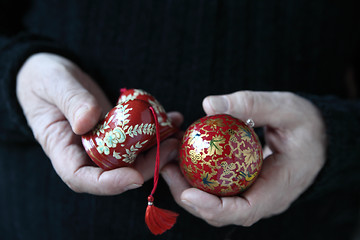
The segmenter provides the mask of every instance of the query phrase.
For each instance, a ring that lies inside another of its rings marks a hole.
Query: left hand
[[[106,171],[96,166],[87,155],[81,143],[81,136],[95,127],[100,118],[104,116],[112,107],[105,94],[92,78],[74,63],[64,57],[49,53],[38,53],[29,57],[22,66],[17,76],[16,87],[18,100],[30,127],[35,137],[49,158],[55,170],[59,176],[69,188],[76,192],[82,192],[99,195],[116,195],[141,186],[145,181],[151,179],[154,174],[155,157],[157,151],[155,147],[138,155],[134,167],[123,167]],[[168,138],[160,144],[161,152],[161,166],[172,159],[178,148],[178,140],[174,138]],[[175,126],[179,126],[182,121],[182,114],[174,112],[168,116]]]
[[[320,114],[316,107],[307,100],[291,93],[279,92],[260,92],[240,91],[233,94],[207,97],[203,103],[204,110],[209,115],[225,113],[246,121],[249,117],[253,119],[257,127],[264,126],[266,146],[264,148],[264,163],[259,177],[249,189],[241,195],[232,197],[219,197],[191,187],[183,177],[177,165],[169,164],[162,169],[162,174],[170,189],[177,203],[192,214],[203,219],[210,224],[216,226],[223,226],[231,224],[246,226],[250,226],[259,220],[283,212],[312,184],[325,162],[325,127]]]

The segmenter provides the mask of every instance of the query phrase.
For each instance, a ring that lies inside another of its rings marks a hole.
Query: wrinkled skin
[[[100,195],[114,195],[139,187],[147,180],[153,177],[156,147],[138,156],[134,168],[128,167],[105,171],[93,164],[81,144],[81,135],[91,130],[104,115],[112,108],[109,101],[99,87],[91,78],[72,62],[62,57],[53,54],[39,53],[29,57],[20,70],[17,77],[17,86],[16,91],[19,102],[36,139],[40,144],[50,160],[57,173],[66,184],[73,190],[77,192],[83,192]],[[178,139],[172,138],[161,142],[161,167],[177,155]],[[168,115],[176,126],[182,124],[182,115],[175,112]]]
[[[250,226],[259,220],[285,211],[295,199],[311,185],[325,163],[325,127],[319,112],[309,101],[294,94],[282,92],[260,92],[240,91],[229,95],[209,96],[203,102],[204,110],[208,115],[226,113],[243,120],[252,118],[257,127],[264,127],[266,144],[264,151],[265,158],[261,174],[251,188],[240,196],[220,198],[189,186],[181,174],[178,165],[170,162],[176,157],[179,141],[174,138],[163,141],[161,145],[161,159],[162,175],[168,184],[176,202],[189,212],[215,226],[223,226],[231,224]],[[40,53],[32,56],[24,63],[17,76],[17,97],[35,137],[44,150],[61,179],[74,191],[102,195],[115,195],[140,186],[153,176],[154,163],[156,148],[138,156],[134,168],[121,168],[108,171],[104,171],[93,164],[86,154],[81,144],[80,135],[90,131],[112,106],[102,91],[90,77],[69,60],[53,54]],[[182,114],[175,112],[168,115],[178,127],[182,122]]]
[[[232,224],[246,226],[251,226],[259,220],[285,211],[293,201],[311,185],[324,164],[325,160],[325,151],[326,145],[324,124],[318,109],[305,99],[291,93],[281,92],[262,92],[240,91],[229,95],[211,96],[204,99],[203,108],[208,115],[226,113],[245,121],[249,118],[253,119],[257,127],[264,127],[266,145],[264,149],[264,162],[262,171],[252,187],[240,196],[221,198],[191,187],[180,173],[178,164],[169,164],[163,168],[162,175],[168,184],[173,195],[178,204],[194,215],[215,226],[223,226]]]

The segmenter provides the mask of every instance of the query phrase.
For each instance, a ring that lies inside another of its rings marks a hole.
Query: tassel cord
[[[157,149],[155,165],[154,176],[154,183],[153,188],[151,192],[150,196],[153,196],[156,190],[158,184],[159,178],[160,160],[160,127],[156,113],[153,107],[151,106],[150,105],[150,110],[151,110],[155,120],[156,131]]]
[[[154,175],[154,184],[151,193],[148,197],[148,204],[145,215],[145,221],[149,229],[154,235],[158,235],[163,233],[167,230],[171,228],[176,222],[178,214],[174,212],[167,210],[158,208],[153,205],[154,200],[153,196],[156,190],[158,183],[159,179],[160,159],[160,127],[156,113],[153,107],[149,106],[150,109],[154,117],[155,121],[156,128],[157,150],[155,166]]]

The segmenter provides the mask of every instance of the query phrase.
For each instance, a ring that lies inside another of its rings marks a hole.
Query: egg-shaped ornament
[[[82,136],[82,142],[85,149],[90,158],[100,167],[105,170],[110,170],[115,168],[132,166],[138,154],[156,145],[156,126],[154,116],[156,114],[159,125],[159,133],[161,140],[163,140],[175,133],[178,129],[174,127],[168,118],[164,109],[160,103],[150,94],[140,89],[121,89],[121,94],[115,107],[109,111],[103,120],[99,122],[95,129]],[[150,106],[154,110],[154,114],[150,109]]]
[[[182,172],[187,180],[192,186],[212,194],[219,196],[234,196],[244,191],[250,187],[260,173],[263,161],[263,156],[261,144],[257,136],[252,127],[252,120],[246,123],[238,119],[226,114],[220,114],[204,117],[196,121],[188,127],[184,134],[180,151],[180,167]]]
[[[178,214],[174,212],[156,207],[154,205],[154,195],[158,184],[160,165],[160,142],[178,131],[177,127],[173,126],[161,104],[151,95],[143,90],[135,89],[125,89],[121,89],[121,94],[115,107],[107,114],[103,120],[99,122],[95,129],[82,136],[82,142],[85,150],[94,163],[105,170],[109,170],[121,167],[132,167],[138,155],[138,154],[156,145],[157,145],[154,171],[154,183],[153,188],[148,198],[148,203],[145,213],[145,221],[150,231],[156,235],[161,234],[172,227],[175,224]]]

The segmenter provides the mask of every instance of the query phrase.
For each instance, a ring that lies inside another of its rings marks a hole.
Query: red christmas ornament
[[[156,144],[156,129],[155,120],[153,114],[149,109],[150,105],[154,109],[159,122],[160,134],[161,141],[178,131],[167,118],[165,110],[155,98],[145,91],[137,89],[121,89],[121,95],[116,105],[97,126],[94,130],[82,136],[82,142],[85,149],[91,159],[100,167],[105,170],[128,166],[132,166],[138,154],[152,147]]]
[[[192,186],[213,194],[219,196],[231,196],[236,195],[246,190],[253,183],[260,172],[263,160],[262,148],[258,138],[251,125],[250,127],[242,121],[226,114],[221,114],[217,115],[203,117],[192,124],[186,131],[183,137],[180,153],[180,167],[185,177]]]
[[[159,177],[160,155],[160,141],[175,133],[177,130],[168,119],[165,110],[157,100],[147,92],[137,89],[121,89],[121,95],[116,105],[97,126],[94,130],[82,136],[82,142],[85,149],[90,158],[100,167],[105,170],[109,170],[121,167],[132,166],[138,154],[152,147],[157,143],[157,151],[154,175],[154,185],[151,193],[148,198],[148,204],[145,215],[145,221],[151,232],[156,235],[161,234],[172,227],[175,224],[178,214],[171,211],[158,208],[153,205],[154,199],[154,194],[157,187]]]

